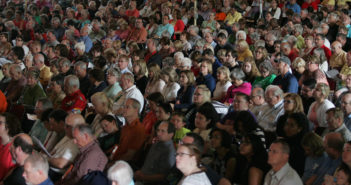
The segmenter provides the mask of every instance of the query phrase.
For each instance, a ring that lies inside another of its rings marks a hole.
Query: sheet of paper
[[[30,120],[34,121],[38,120],[38,119],[37,115],[33,114],[31,114],[27,113],[27,118]]]
[[[36,145],[44,152],[45,152],[45,154],[51,158],[52,156],[51,155],[44,146],[39,139],[34,136],[33,135],[33,140]]]

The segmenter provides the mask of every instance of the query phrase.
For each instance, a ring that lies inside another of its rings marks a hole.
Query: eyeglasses
[[[290,100],[284,100],[284,103],[288,103],[289,104],[294,103],[294,101]]]
[[[183,157],[185,155],[192,156],[192,154],[190,154],[179,152],[180,153],[176,153],[175,156],[178,156]]]

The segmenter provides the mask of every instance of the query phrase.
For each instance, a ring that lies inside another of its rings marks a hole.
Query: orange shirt
[[[138,118],[137,120],[136,120],[129,124],[128,123],[123,127],[122,127],[120,139],[119,146],[114,156],[113,157],[114,160],[118,160],[123,155],[128,152],[129,149],[137,151],[141,148],[144,143],[146,136],[144,127],[140,122]]]

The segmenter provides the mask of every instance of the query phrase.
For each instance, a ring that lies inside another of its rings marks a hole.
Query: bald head
[[[18,164],[22,166],[23,166],[24,162],[28,157],[28,156],[32,154],[33,148],[33,142],[30,136],[26,134],[22,133],[17,135],[13,138],[13,140],[11,148],[11,153],[12,157],[16,162]]]
[[[29,135],[24,133],[21,133],[17,135],[13,138],[16,139],[14,138],[19,137],[24,141],[30,145],[33,145],[33,143],[32,139]]]
[[[83,124],[85,124],[85,120],[83,116],[80,114],[70,114],[66,117],[65,122],[65,128],[66,136],[70,138],[73,138],[73,131],[72,129],[77,126]]]
[[[342,44],[338,41],[334,41],[332,44],[331,49],[333,53],[338,54],[342,51]]]

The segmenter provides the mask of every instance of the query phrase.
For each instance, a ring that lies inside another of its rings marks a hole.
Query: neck
[[[138,119],[138,116],[132,116],[128,117],[125,117],[126,120],[128,124],[130,124],[134,121]]]
[[[273,171],[276,172],[280,170],[282,167],[283,169],[283,166],[287,163],[282,163],[284,164],[280,164],[272,166]]]
[[[320,98],[316,99],[317,103],[321,104],[324,100],[324,98]]]
[[[193,166],[195,167],[192,167],[188,169],[183,170],[183,172],[184,176],[188,176],[194,173],[201,171],[202,170],[197,167],[197,166]]]
[[[1,138],[1,144],[5,145],[6,144],[10,142],[11,138],[12,137],[10,137],[6,134],[0,136]]]

